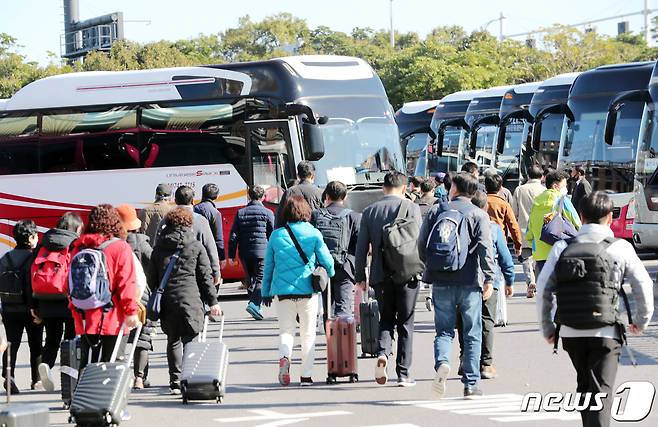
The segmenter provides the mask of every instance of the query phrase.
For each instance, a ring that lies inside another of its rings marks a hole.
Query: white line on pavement
[[[226,418],[219,418],[214,420],[223,423],[229,423],[253,421],[287,420],[293,420],[342,415],[351,415],[351,412],[345,411],[332,411],[308,413],[304,413],[286,414],[268,410],[251,410],[247,411],[257,415],[253,416]]]

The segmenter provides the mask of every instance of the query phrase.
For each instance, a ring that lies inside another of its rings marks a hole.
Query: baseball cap
[[[170,197],[172,193],[172,188],[171,186],[167,184],[161,183],[156,188],[156,196],[159,197]]]

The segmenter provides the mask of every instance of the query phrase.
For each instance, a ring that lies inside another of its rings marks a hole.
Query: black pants
[[[170,382],[171,383],[176,383],[180,382],[182,371],[184,346],[195,339],[197,335],[184,337],[176,336],[172,335],[167,335],[167,354]]]
[[[493,366],[493,360],[494,334],[495,317],[497,306],[497,293],[502,291],[494,289],[493,293],[489,299],[483,302],[482,309],[482,341],[480,365],[483,366]],[[460,349],[460,361],[463,353],[462,319],[458,311],[456,324]]]
[[[394,338],[394,330],[397,329],[397,345],[396,372],[399,377],[407,377],[412,361],[412,356],[414,325],[415,307],[417,295],[419,290],[418,281],[414,280],[401,285],[385,282],[375,287],[375,291],[380,313],[378,355],[388,357],[392,352],[392,342]]]
[[[535,264],[535,279],[538,280],[540,274],[544,266],[546,261],[536,261]],[[542,296],[537,296],[540,297]]]
[[[581,412],[583,427],[610,426],[611,406],[613,399],[613,388],[618,366],[621,349],[621,341],[617,339],[588,337],[585,338],[562,338],[563,347],[568,353],[577,374],[577,392],[582,393],[583,399],[585,393],[591,392],[592,396],[597,393],[607,393],[607,398],[603,399],[604,408],[600,411],[592,412],[586,410]],[[589,403],[594,404],[593,397]]]
[[[149,350],[142,348],[137,348],[134,355],[133,364],[134,373],[135,377],[140,377],[145,380],[148,376],[149,364]]]
[[[66,317],[64,318],[44,318],[43,322],[45,330],[45,342],[43,349],[42,359],[44,363],[48,364],[50,368],[53,368],[56,362],[62,339],[67,340],[72,340],[75,336],[75,331],[74,322],[72,317]]]
[[[354,283],[350,276],[344,271],[344,268],[336,268],[334,277],[331,278],[331,288],[332,308],[334,316],[343,315],[353,315],[354,293]],[[322,295],[325,323],[329,313],[327,301],[327,293],[325,290]]]
[[[262,285],[264,266],[264,259],[256,257],[241,258],[242,264],[245,268],[250,285],[248,289],[249,297],[250,297],[249,301],[258,307],[260,307],[262,302],[262,295],[261,291]]]
[[[117,340],[117,335],[83,335],[81,338],[81,348],[80,371],[90,363],[105,362],[109,362]],[[90,357],[90,351],[91,353],[91,360]]]
[[[17,356],[21,343],[24,329],[27,335],[28,343],[30,354],[31,380],[32,384],[39,381],[38,366],[41,362],[42,358],[42,348],[43,326],[34,324],[31,314],[27,312],[21,313],[3,312],[2,317],[8,341],[11,345],[11,377],[15,378],[15,369]],[[2,372],[2,376],[6,378],[7,364],[7,352],[3,353]]]

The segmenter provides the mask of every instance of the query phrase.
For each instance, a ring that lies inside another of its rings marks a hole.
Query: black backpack
[[[3,304],[20,304],[24,303],[24,284],[26,279],[25,274],[25,265],[31,257],[27,256],[24,262],[17,267],[8,252],[5,256],[7,263],[7,268],[0,272],[0,299]]]
[[[329,250],[334,260],[336,266],[341,266],[346,262],[348,254],[350,239],[350,231],[348,225],[348,216],[352,211],[346,208],[337,215],[331,213],[325,208],[317,210],[315,221],[315,226],[323,234],[323,239]]]
[[[419,229],[420,228],[418,222],[411,218],[406,217],[411,202],[402,200],[397,216],[394,221],[384,226],[382,230],[382,243],[381,247],[385,269],[394,284],[403,284],[419,275],[424,269],[424,264],[420,258],[418,249]]]
[[[615,238],[606,238],[601,243],[580,241],[577,237],[567,240],[567,246],[562,253],[556,265],[556,290],[557,308],[555,316],[555,323],[577,329],[590,329],[613,325],[620,323],[618,305],[620,292],[627,302],[621,286],[622,275],[619,268],[615,268],[616,261],[607,251],[610,245],[615,242]]]

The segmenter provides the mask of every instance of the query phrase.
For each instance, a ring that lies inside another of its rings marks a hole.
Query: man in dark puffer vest
[[[250,200],[247,206],[237,212],[230,235],[228,252],[229,256],[229,263],[233,265],[238,247],[240,251],[240,260],[249,279],[249,289],[250,299],[245,310],[256,320],[262,320],[261,305],[262,301],[261,290],[265,254],[269,238],[274,228],[274,213],[265,207],[262,202],[265,192],[261,186],[252,186],[248,192]]]

